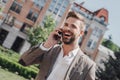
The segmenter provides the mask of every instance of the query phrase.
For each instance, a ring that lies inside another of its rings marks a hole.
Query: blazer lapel
[[[78,50],[77,54],[70,65],[66,73],[64,80],[69,80],[69,76],[72,69],[78,61],[79,61],[80,57],[84,56],[83,52],[79,49],[79,52]]]
[[[55,62],[60,52],[61,48],[59,45],[58,47],[57,47],[52,51],[50,52],[52,52],[51,56],[52,54],[51,59],[51,64],[47,75],[48,77],[51,72],[53,68]]]

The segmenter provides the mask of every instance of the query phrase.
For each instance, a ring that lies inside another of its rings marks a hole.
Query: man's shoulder
[[[57,44],[53,46],[50,50],[51,51],[55,51],[59,50],[60,52],[61,48],[61,45]]]
[[[90,65],[96,64],[89,56],[85,54],[84,54],[80,49],[79,54],[83,55],[81,56],[82,58],[82,60],[85,64]]]

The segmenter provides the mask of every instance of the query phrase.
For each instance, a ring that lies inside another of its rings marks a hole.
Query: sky
[[[108,40],[108,36],[111,35],[112,35],[112,41],[119,46],[120,46],[120,19],[119,21],[120,17],[120,8],[119,10],[120,6],[120,0],[74,0],[79,3],[85,1],[85,3],[83,5],[84,7],[91,11],[93,11],[93,12],[102,8],[104,8],[108,10],[109,14],[108,17],[109,15],[108,20],[108,26],[107,27],[108,29],[105,33],[104,38],[107,38]]]

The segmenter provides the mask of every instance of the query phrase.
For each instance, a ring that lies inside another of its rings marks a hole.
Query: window
[[[38,13],[34,13],[34,15],[32,19],[33,22],[34,20],[34,23],[37,19],[38,15]]]
[[[53,0],[53,1],[55,4],[57,0]]]
[[[36,21],[39,15],[37,12],[35,12],[31,9],[28,14],[27,17],[29,19],[33,21],[34,23]]]
[[[99,29],[97,33],[97,36],[98,38],[102,35],[103,31]]]
[[[95,37],[96,36],[98,29],[98,27],[95,27],[92,33]]]
[[[3,29],[0,29],[0,45],[2,45],[7,36],[9,32]]]
[[[14,24],[16,18],[12,16],[8,16],[5,21],[5,23],[11,26],[11,28]]]
[[[64,6],[68,6],[69,5],[69,1],[68,0],[64,0],[63,6],[64,4]]]
[[[31,18],[33,14],[33,10],[30,10],[27,16],[28,19],[32,19]]]
[[[20,13],[22,6],[16,2],[13,2],[12,7],[11,5],[10,10],[17,12],[15,13]]]
[[[92,46],[91,49],[95,49],[96,47],[97,42],[95,41],[94,41]]]
[[[103,23],[105,21],[105,17],[103,16],[100,17],[100,18]]]
[[[88,19],[92,20],[93,16],[93,14],[88,14]]]
[[[60,9],[61,5],[58,4],[56,7],[58,9]]]
[[[66,9],[65,7],[62,7],[59,14],[60,17],[63,16],[64,13]]]
[[[3,3],[7,3],[8,0],[2,0]]]
[[[94,40],[90,39],[87,44],[87,47],[91,47],[93,41]]]
[[[86,23],[85,31],[88,31],[89,27],[88,23],[87,25]]]
[[[102,35],[103,31],[97,27],[95,27],[92,33],[92,34],[98,38]]]
[[[63,2],[63,0],[59,0],[58,3],[58,4],[62,4]]]
[[[59,13],[58,12],[58,8],[55,8],[54,13],[55,14]]]
[[[52,2],[51,3],[49,9],[49,11],[52,11],[53,10],[56,3]]]
[[[46,0],[32,0],[34,1],[34,5],[35,5],[41,10],[45,4],[46,2]]]
[[[97,41],[90,39],[87,44],[87,48],[88,47],[93,50],[97,47]]]
[[[27,33],[27,32],[31,27],[29,24],[25,23],[24,23],[21,28],[20,31],[23,31],[21,32]]]
[[[54,13],[54,14],[58,14],[59,9],[60,11],[61,5],[60,3],[59,3],[55,6]]]

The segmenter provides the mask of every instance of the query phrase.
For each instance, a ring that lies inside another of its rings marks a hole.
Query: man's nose
[[[68,27],[63,27],[64,30],[70,30],[70,29],[69,25]]]
[[[71,30],[69,27],[65,27],[64,26],[63,31],[68,32],[72,31]]]

